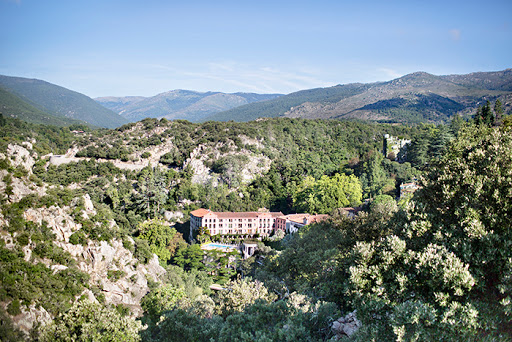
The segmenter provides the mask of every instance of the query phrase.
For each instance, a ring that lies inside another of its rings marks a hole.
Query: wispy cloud
[[[461,30],[457,29],[451,29],[449,32],[451,39],[455,41],[459,41],[461,36]]]
[[[378,72],[383,74],[387,77],[393,78],[397,78],[402,76],[404,75],[395,70],[390,68],[378,68],[377,70]]]
[[[294,70],[284,70],[275,66],[261,65],[252,65],[230,61],[215,61],[200,65],[196,65],[180,66],[157,64],[148,65],[149,68],[157,69],[161,72],[167,73],[174,78],[178,78],[184,81],[192,81],[192,78],[196,83],[202,83],[204,87],[210,87],[207,90],[238,91],[266,93],[287,93],[310,88],[330,85],[329,83],[322,80],[318,77],[319,73],[315,73],[313,69],[305,67]],[[212,84],[216,85],[213,90]]]

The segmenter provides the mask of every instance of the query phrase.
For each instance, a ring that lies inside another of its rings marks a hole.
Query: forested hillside
[[[42,124],[58,126],[69,126],[75,124],[86,124],[83,121],[60,117],[54,116],[40,110],[0,87],[0,111],[3,115],[33,123],[37,123]]]
[[[459,117],[446,126],[409,126],[345,121],[278,118],[239,123],[173,121],[148,119],[113,129],[69,128],[38,125],[0,116],[0,148],[0,295],[1,339],[9,341],[32,340],[36,341],[95,340],[107,336],[109,341],[320,341],[339,339],[350,341],[387,340],[506,340],[510,338],[510,235],[512,160],[511,122],[499,102],[480,107],[476,118],[467,123]],[[221,240],[236,243],[259,236],[211,236],[203,229],[189,239],[188,212],[201,207],[221,211],[253,211],[263,208],[284,213],[303,212],[331,214],[330,220],[304,227],[294,235],[277,234],[258,242],[258,254],[243,261],[237,252],[204,251],[198,242]],[[412,142],[397,155],[389,153],[384,134]],[[399,184],[416,179],[423,187],[412,196],[399,198]],[[351,219],[340,207],[361,206],[361,212]],[[215,283],[225,290],[213,291],[209,286]]]
[[[500,72],[476,73],[465,75],[435,76],[424,72],[413,73],[390,81],[365,84],[351,84],[300,91],[263,103],[251,104],[239,107],[207,117],[208,120],[230,121],[248,121],[263,117],[319,118],[358,119],[381,122],[400,123],[448,123],[456,113],[469,117],[487,100],[494,101],[499,98],[504,103],[510,103],[512,96],[510,86],[512,79],[512,73],[508,69]],[[511,108],[507,104],[507,110]]]
[[[12,77],[0,75],[0,86],[5,90],[40,110],[60,118],[69,119],[81,120],[97,127],[107,127],[111,128],[118,127],[128,121],[117,114],[103,107],[90,98],[82,94],[73,91],[41,80],[16,77]],[[11,115],[11,113],[3,113],[6,115]]]

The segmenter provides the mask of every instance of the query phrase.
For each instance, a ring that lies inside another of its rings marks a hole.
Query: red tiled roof
[[[325,214],[318,214],[313,216],[309,219],[309,223],[317,223],[325,220],[329,218],[329,215]]]
[[[201,208],[193,211],[190,214],[197,217],[203,217],[207,214],[210,213],[217,216],[219,218],[248,218],[269,217],[276,218],[283,215],[282,212],[213,212],[209,210]]]
[[[203,217],[207,214],[211,212],[212,211],[205,209],[202,208],[195,210],[189,213],[192,215],[196,217]]]

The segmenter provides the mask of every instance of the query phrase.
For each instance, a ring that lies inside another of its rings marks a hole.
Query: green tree
[[[363,185],[363,190],[365,194],[365,197],[373,197],[385,193],[389,192],[394,190],[395,186],[394,181],[388,177],[383,166],[384,157],[380,153],[374,152],[369,158],[363,165],[363,172],[361,176],[361,181]]]
[[[353,175],[347,176],[343,174],[335,174],[333,177],[323,176],[316,181],[310,176],[306,177],[301,184],[297,187],[297,191],[294,195],[294,205],[298,211],[313,213],[331,213],[335,208],[360,205],[362,197],[362,188],[358,178]]]
[[[204,252],[198,244],[189,245],[180,247],[177,251],[174,257],[174,263],[186,270],[198,270],[203,268]]]
[[[175,228],[169,226],[165,221],[157,219],[150,219],[152,220],[147,220],[139,224],[138,229],[138,238],[148,241],[151,252],[156,254],[158,256],[161,263],[166,264],[172,258],[179,247],[186,244],[181,233],[177,232]]]
[[[42,342],[64,341],[95,342],[131,342],[140,341],[139,332],[141,328],[141,323],[130,317],[122,316],[114,309],[105,307],[100,304],[87,301],[79,301],[67,312],[57,317],[51,322],[46,324],[40,328],[38,340]]]
[[[503,123],[503,116],[504,112],[502,104],[500,100],[498,98],[495,102],[494,111],[495,117],[494,126],[501,126]]]
[[[434,162],[422,189],[418,191],[403,211],[398,212],[386,226],[395,233],[383,239],[357,243],[352,252],[347,285],[348,291],[363,320],[363,331],[358,335],[360,340],[382,339],[387,340],[433,339],[458,340],[478,339],[478,329],[485,331],[506,330],[511,310],[512,288],[511,259],[512,235],[508,218],[512,213],[512,203],[509,195],[512,190],[512,137],[504,130],[481,125],[476,127],[469,126],[462,129],[457,139],[451,143],[443,157]],[[378,316],[380,320],[369,319]]]
[[[151,321],[156,322],[162,313],[180,307],[181,304],[185,306],[189,304],[182,302],[186,300],[184,289],[168,284],[159,287],[151,291],[141,299],[141,306],[144,311],[145,318]]]
[[[156,217],[166,202],[168,197],[168,190],[166,184],[166,178],[157,166],[156,168],[147,168],[142,171],[140,177],[139,176],[138,191],[135,201],[140,212],[146,216],[147,218]]]
[[[226,316],[231,313],[238,311],[238,312],[243,311],[245,307],[253,303],[257,300],[262,300],[266,302],[271,302],[275,300],[276,296],[268,291],[262,282],[258,281],[254,281],[250,278],[239,278],[234,280],[233,280],[224,285],[225,290],[219,291],[214,299],[216,303],[217,310],[219,314]]]

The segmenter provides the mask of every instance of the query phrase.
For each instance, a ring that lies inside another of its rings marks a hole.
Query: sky
[[[438,75],[504,70],[512,67],[512,0],[462,1],[392,1],[352,1],[338,0],[294,1],[264,0],[248,1],[140,0],[104,1],[90,0],[0,0],[0,74],[5,75],[41,79],[93,97],[108,96],[150,96],[176,89],[229,92],[288,93],[300,90],[358,82],[365,83],[390,80],[412,72],[423,71]]]

